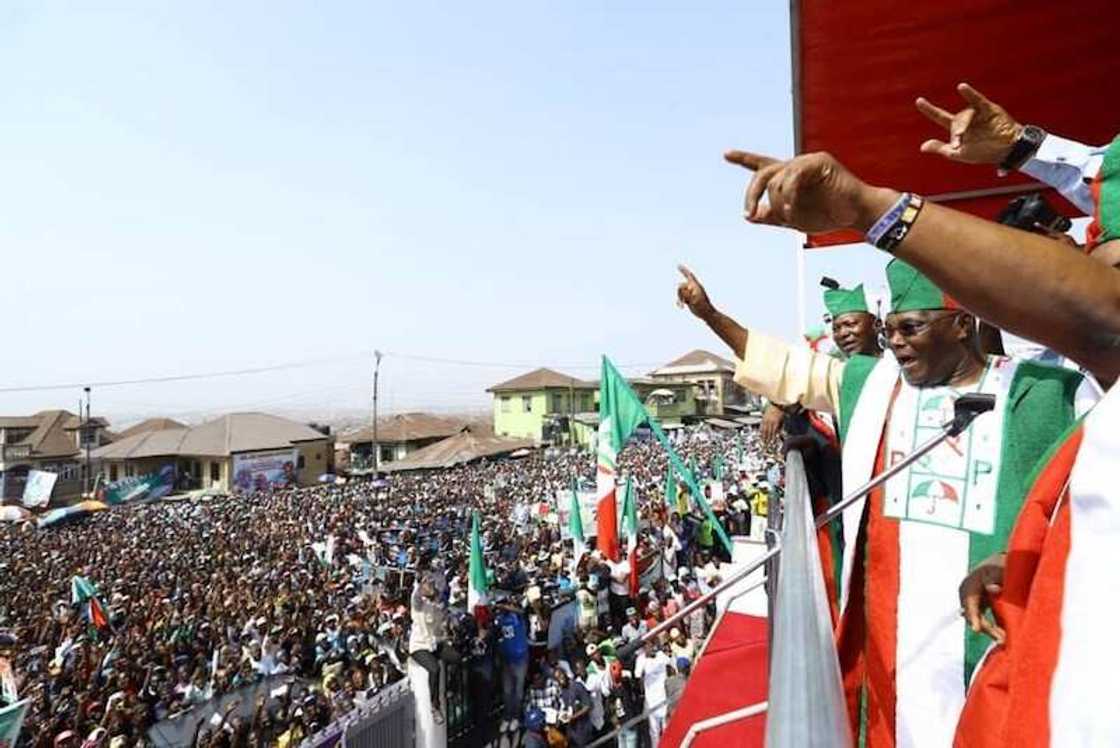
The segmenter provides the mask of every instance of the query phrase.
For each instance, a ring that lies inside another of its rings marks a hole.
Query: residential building
[[[233,490],[240,464],[252,470],[255,461],[277,460],[289,463],[299,485],[313,485],[322,474],[334,471],[333,437],[325,431],[288,419],[261,413],[234,413],[191,427],[176,427],[143,431],[95,450],[92,455],[97,467],[109,482],[158,472],[166,466],[172,465],[181,482],[192,487]]]
[[[693,386],[701,415],[713,416],[744,414],[758,406],[756,399],[733,381],[736,365],[731,361],[708,351],[696,349],[670,362],[650,373],[650,379],[664,383],[687,383]]]
[[[400,460],[425,447],[459,433],[467,424],[466,419],[437,416],[425,413],[402,413],[378,420],[379,466]],[[338,436],[335,448],[345,456],[351,469],[360,469],[369,466],[373,439],[372,428],[367,426]]]
[[[533,439],[499,437],[487,433],[477,434],[468,425],[456,434],[417,451],[404,459],[393,462],[385,466],[386,472],[418,470],[443,469],[484,459],[525,456],[536,444]]]
[[[88,444],[91,451],[106,443],[108,437],[106,420],[94,416],[87,425],[81,417],[65,410],[47,410],[28,416],[0,417],[0,499],[17,499],[21,497],[28,473],[32,469],[56,473],[59,477],[55,485],[53,498],[63,498],[77,495],[81,493],[85,452]]]
[[[567,441],[570,430],[570,418],[576,414],[594,412],[597,383],[586,381],[546,368],[540,368],[486,389],[493,395],[493,416],[495,436],[531,439],[538,443],[559,443]]]

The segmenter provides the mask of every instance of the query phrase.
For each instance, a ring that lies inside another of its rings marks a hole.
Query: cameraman
[[[440,680],[440,662],[458,663],[462,657],[446,642],[446,625],[447,611],[440,598],[437,586],[430,574],[424,574],[414,587],[411,598],[411,614],[412,624],[409,642],[409,656],[427,671],[433,719],[436,724],[442,724],[444,720],[441,707]]]

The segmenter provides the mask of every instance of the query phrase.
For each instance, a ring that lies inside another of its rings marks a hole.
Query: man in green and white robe
[[[735,381],[773,401],[837,414],[842,445],[844,486],[850,491],[905,457],[950,419],[956,397],[971,391],[996,396],[996,410],[979,417],[965,434],[948,442],[843,513],[844,551],[841,567],[841,620],[836,636],[853,730],[867,746],[949,746],[965,695],[965,685],[989,642],[966,628],[959,614],[957,587],[974,563],[1003,548],[1028,488],[1023,484],[1032,467],[1097,396],[1078,372],[1004,358],[983,356],[978,346],[975,320],[913,268],[896,259],[887,266],[892,305],[884,326],[892,355],[879,359],[858,355],[843,361],[784,344],[741,326],[715,309],[698,281],[688,271],[677,296],[731,346],[740,360]]]

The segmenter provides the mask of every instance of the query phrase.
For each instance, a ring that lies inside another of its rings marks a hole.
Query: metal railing
[[[354,709],[319,732],[303,741],[300,748],[327,748],[331,746],[342,746],[346,748],[411,748],[415,741],[415,699],[407,678],[387,686],[375,695],[368,703]]]
[[[768,710],[768,702],[762,702],[693,723],[690,727],[681,743],[679,748],[690,748],[691,744],[700,733],[728,724],[762,714]]]

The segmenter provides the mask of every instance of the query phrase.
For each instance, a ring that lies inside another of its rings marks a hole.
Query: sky
[[[0,164],[0,240],[6,317],[0,384],[0,414],[76,407],[81,385],[296,365],[261,373],[93,388],[93,409],[119,423],[159,414],[185,418],[237,410],[306,411],[330,415],[370,406],[374,349],[383,351],[380,410],[450,412],[486,408],[486,387],[541,365],[594,379],[603,353],[629,373],[644,373],[696,347],[726,354],[720,342],[674,301],[680,261],[694,269],[719,307],[748,325],[790,338],[797,333],[795,258],[800,236],[743,222],[740,214],[747,173],[722,162],[721,152],[733,146],[787,157],[792,151],[788,4],[776,2],[329,2],[56,3],[16,1],[0,5]],[[861,247],[807,255],[808,276],[877,282],[883,260]],[[807,318],[820,318],[819,286],[808,283]]]

